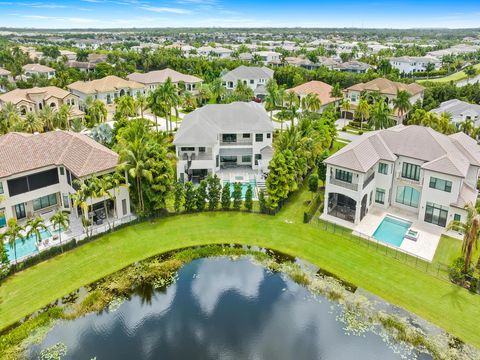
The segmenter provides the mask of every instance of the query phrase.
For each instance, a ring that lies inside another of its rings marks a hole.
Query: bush
[[[341,130],[344,132],[348,131],[347,130],[347,127],[344,126],[344,128],[343,126]]]
[[[305,212],[304,213],[304,223],[309,223],[319,208],[323,203],[323,193],[319,193],[311,202],[309,206]]]
[[[477,281],[474,281],[473,274],[474,270],[472,266],[467,272],[464,271],[465,261],[463,257],[459,257],[453,261],[452,265],[450,266],[448,271],[450,280],[454,283],[468,289],[472,288],[472,283],[473,281],[476,289]]]
[[[359,135],[363,135],[364,132],[363,131],[359,131],[358,134]]]
[[[311,191],[313,193],[317,191],[318,189],[319,182],[318,175],[314,173],[314,174],[311,175],[308,180],[308,185],[309,191]]]

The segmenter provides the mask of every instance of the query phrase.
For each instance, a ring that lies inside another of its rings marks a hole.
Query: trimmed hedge
[[[304,217],[303,222],[305,223],[309,223],[317,211],[319,207],[323,204],[323,190],[321,190],[313,199],[310,204],[308,208],[304,213]]]

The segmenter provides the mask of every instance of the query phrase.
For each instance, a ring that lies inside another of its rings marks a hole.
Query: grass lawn
[[[457,72],[445,77],[440,78],[430,79],[419,80],[416,82],[421,83],[431,82],[434,83],[441,83],[452,82],[450,81],[456,82],[462,80],[467,79],[467,76],[463,70],[458,72]],[[480,64],[477,64],[473,66],[475,67],[478,71],[480,71]]]
[[[255,245],[273,248],[304,259],[322,268],[434,323],[467,342],[480,347],[480,336],[477,317],[471,315],[477,313],[480,306],[480,296],[474,295],[459,287],[431,276],[377,252],[370,251],[367,247],[335,234],[323,231],[321,227],[302,224],[303,201],[312,195],[307,191],[299,191],[277,216],[271,216],[233,212],[202,213],[170,217],[127,227],[12,276],[0,286],[0,328],[4,328],[60,297],[84,285],[99,279],[132,263],[165,251],[188,246],[215,243],[235,243]],[[449,248],[456,249],[456,243],[445,242],[440,258],[449,258]]]

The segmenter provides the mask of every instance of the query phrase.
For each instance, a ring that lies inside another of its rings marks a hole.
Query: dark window
[[[69,170],[67,168],[67,173],[66,171],[67,177],[67,182],[70,186],[72,185],[71,174]]]
[[[461,215],[459,214],[454,214],[454,221],[460,222],[461,220]]]
[[[378,172],[382,174],[388,174],[388,164],[383,163],[379,163]]]
[[[7,181],[8,187],[9,195],[12,196],[18,195],[29,191],[28,183],[27,181],[27,177],[21,177],[19,178],[13,179]]]
[[[444,227],[446,226],[448,214],[448,208],[443,207],[443,206],[428,202],[426,204],[425,216],[424,221],[430,223],[438,225]]]
[[[193,147],[181,147],[181,151],[195,151],[195,148]]]
[[[242,163],[251,163],[251,159],[252,159],[251,155],[243,155],[242,158]]]
[[[252,137],[251,136],[251,134],[249,133],[245,133],[241,135],[243,136],[242,137],[247,139],[248,138]]]
[[[430,177],[429,187],[435,189],[447,192],[451,192],[452,186],[452,182],[450,181],[445,180],[433,177]]]
[[[254,84],[254,80],[252,78],[250,81],[250,84]]]
[[[255,137],[256,142],[263,142],[263,134],[256,134]]]
[[[35,211],[52,206],[57,205],[57,198],[56,194],[52,194],[39,198],[33,200],[33,207],[34,211]]]
[[[385,191],[386,190],[377,188],[376,191],[375,198],[375,202],[380,204],[384,204],[385,202]]]
[[[62,177],[63,175],[64,177],[65,171],[64,167],[60,167],[60,174]]]
[[[50,170],[31,175],[27,177],[29,187],[29,191],[36,190],[45,187],[59,183],[59,178],[57,169],[52,169]]]
[[[206,150],[206,148],[204,147],[199,147],[199,152],[203,152],[203,154]]]
[[[219,155],[217,155],[216,158],[216,167],[219,167]]]
[[[262,159],[262,155],[260,154],[255,154],[255,165],[258,165],[258,161]]]
[[[122,208],[123,216],[126,216],[127,214],[127,201],[126,199],[122,199]]]
[[[271,133],[267,133],[266,137],[268,138],[266,139],[270,139],[271,137]]]
[[[408,179],[416,181],[419,181],[420,175],[420,167],[421,166],[408,163],[403,163],[402,168],[402,177]]]
[[[338,169],[336,169],[335,178],[338,180],[350,183],[352,183],[352,173],[350,172]]]
[[[223,134],[222,137],[222,142],[227,143],[235,143],[237,140],[237,135],[235,134]]]
[[[4,193],[3,182],[0,182],[0,194],[3,194]]]

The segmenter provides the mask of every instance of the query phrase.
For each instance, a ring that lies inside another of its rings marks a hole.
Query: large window
[[[376,191],[375,198],[375,202],[380,204],[384,204],[385,202],[385,190],[383,189],[377,188]]]
[[[405,186],[399,186],[397,189],[396,202],[405,205],[413,207],[418,208],[419,205],[420,193],[419,191],[411,187]]]
[[[440,226],[445,227],[447,222],[448,212],[448,208],[443,206],[428,202],[426,204],[425,216],[424,221],[430,223],[435,224]]]
[[[258,142],[263,142],[263,134],[255,134],[255,141]]]
[[[222,142],[227,143],[233,143],[237,142],[237,135],[235,134],[223,134],[222,137]]]
[[[259,162],[262,158],[262,155],[260,154],[255,154],[255,165],[258,165],[258,160]]]
[[[430,177],[430,180],[429,187],[435,189],[447,192],[451,192],[452,186],[452,182],[450,181],[445,180],[433,177]]]
[[[56,184],[60,181],[57,168],[41,172],[31,175],[10,180],[7,181],[10,196],[18,195],[26,192],[35,190]]]
[[[378,170],[379,173],[384,174],[388,174],[388,164],[384,163],[379,163]]]
[[[419,181],[420,177],[420,166],[409,163],[404,162],[402,166],[402,177],[408,179],[412,180]]]
[[[242,158],[242,163],[251,163],[252,159],[252,156],[250,155],[243,155]]]
[[[52,194],[39,198],[33,200],[33,205],[34,211],[35,211],[52,206],[57,205],[57,198],[56,194]]]
[[[352,183],[352,173],[344,170],[336,169],[335,178],[338,180],[350,183]]]

